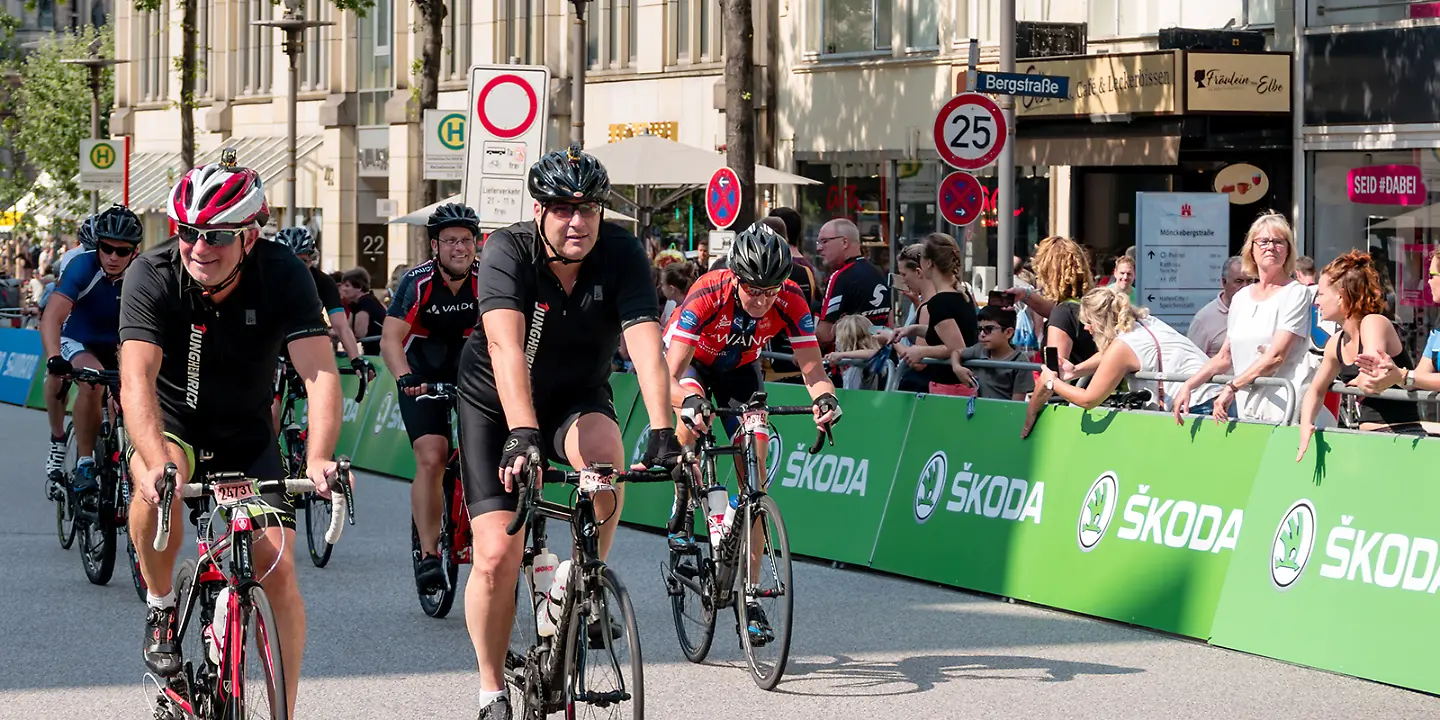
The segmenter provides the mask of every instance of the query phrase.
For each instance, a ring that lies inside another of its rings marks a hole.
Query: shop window
[[[1349,250],[1369,251],[1377,261],[1388,293],[1393,292],[1393,309],[1408,338],[1422,337],[1434,321],[1440,302],[1428,292],[1428,258],[1440,250],[1440,164],[1440,155],[1434,148],[1380,152],[1312,152],[1311,205],[1307,226],[1308,245],[1319,268]]]

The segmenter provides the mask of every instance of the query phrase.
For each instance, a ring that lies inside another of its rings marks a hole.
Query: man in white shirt
[[[1256,279],[1246,276],[1240,256],[1232,256],[1225,264],[1221,279],[1221,290],[1217,297],[1201,309],[1194,317],[1186,334],[1207,356],[1214,357],[1224,345],[1227,335],[1229,305],[1236,292],[1248,285],[1254,283]]]

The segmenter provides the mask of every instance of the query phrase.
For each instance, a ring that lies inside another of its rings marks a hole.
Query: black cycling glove
[[[833,393],[824,393],[813,401],[812,406],[820,416],[828,412],[832,413],[829,425],[832,427],[838,423],[841,417],[842,413],[838,400]]]
[[[512,429],[504,444],[500,461],[501,469],[513,467],[515,459],[523,456],[527,468],[534,467],[538,469],[543,461],[543,454],[541,449],[542,437],[539,429],[527,427],[521,427]],[[522,477],[526,474],[522,470]],[[517,490],[520,489],[517,483]]]
[[[71,363],[59,355],[49,357],[46,364],[47,370],[50,375],[57,376],[66,376],[72,374],[74,369]]]
[[[679,414],[682,421],[691,427],[702,430],[707,427],[710,417],[713,412],[713,407],[705,397],[700,395],[689,395],[684,400]]]
[[[350,366],[358,374],[362,374],[368,377],[372,376],[374,372],[372,363],[367,358],[360,357],[350,359]]]
[[[681,455],[681,448],[673,428],[661,428],[649,430],[645,451],[641,458],[641,463],[647,467],[657,467],[673,470],[678,463]]]
[[[402,388],[415,388],[423,386],[426,382],[424,378],[420,375],[412,372],[400,376],[396,381],[397,387]]]

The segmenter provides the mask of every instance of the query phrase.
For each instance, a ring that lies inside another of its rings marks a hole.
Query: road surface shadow
[[[1141,673],[1144,669],[1086,662],[1079,662],[1021,655],[916,655],[897,661],[866,661],[843,655],[833,655],[830,662],[791,661],[786,676],[775,692],[808,696],[894,696],[928,692],[941,683],[958,680],[987,681],[1069,682],[1083,675],[1125,675]],[[806,683],[822,683],[825,690],[803,690]]]

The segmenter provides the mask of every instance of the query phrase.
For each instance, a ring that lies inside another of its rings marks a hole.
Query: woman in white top
[[[1041,371],[1040,386],[1073,404],[1088,409],[1097,406],[1111,395],[1128,373],[1149,372],[1191,375],[1204,366],[1209,359],[1194,343],[1161,320],[1149,316],[1148,310],[1132,306],[1128,294],[1112,284],[1089,290],[1080,302],[1079,318],[1095,340],[1100,358],[1091,382],[1083,389],[1061,382],[1056,373],[1047,369]],[[1132,380],[1130,384],[1134,390],[1147,390],[1151,393],[1150,409],[1169,409],[1181,383]],[[1197,412],[1205,412],[1209,401],[1219,393],[1218,389],[1211,385],[1203,388],[1195,397]]]
[[[1239,419],[1277,424],[1286,422],[1292,404],[1301,401],[1288,388],[1251,385],[1262,376],[1290,380],[1299,393],[1313,377],[1314,365],[1306,360],[1313,299],[1310,289],[1293,279],[1296,254],[1292,229],[1282,215],[1271,212],[1260,216],[1249,228],[1241,254],[1245,272],[1259,281],[1235,293],[1228,312],[1227,339],[1220,351],[1176,393],[1175,412],[1177,423],[1188,408],[1195,389],[1232,366],[1237,376],[1224,386],[1214,403],[1213,415],[1219,423],[1231,418],[1231,404],[1239,400],[1236,415]]]

